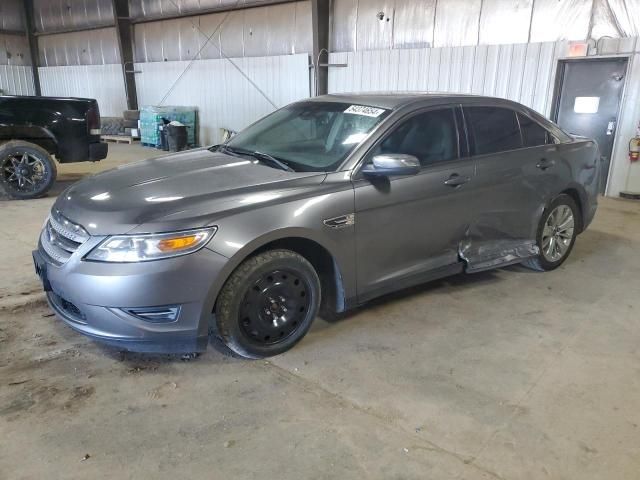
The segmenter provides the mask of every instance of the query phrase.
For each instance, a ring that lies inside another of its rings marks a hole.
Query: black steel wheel
[[[312,265],[303,256],[288,250],[271,250],[252,257],[241,264],[232,274],[225,284],[216,303],[215,317],[218,335],[225,345],[238,355],[249,358],[262,358],[279,354],[289,349],[304,337],[318,312],[320,300],[320,281]]]
[[[21,141],[12,141],[0,146],[0,182],[9,196],[16,199],[28,199],[41,197],[50,189],[54,182],[57,174],[55,163],[49,154],[42,148],[32,143]]]
[[[303,276],[292,270],[273,270],[260,276],[247,291],[244,297],[240,308],[241,328],[245,336],[258,344],[271,345],[278,343],[286,339],[300,328],[303,323],[310,306],[311,297],[309,293],[310,287]]]

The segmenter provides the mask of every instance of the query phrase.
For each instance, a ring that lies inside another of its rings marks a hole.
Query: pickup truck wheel
[[[537,232],[537,244],[540,250],[538,255],[525,261],[523,265],[538,271],[549,271],[558,268],[568,257],[574,245],[581,220],[579,210],[573,198],[563,193],[555,199],[543,212]]]
[[[283,353],[291,348],[305,336],[318,312],[320,300],[320,281],[314,268],[305,258],[292,251],[280,249],[264,252],[247,259],[233,272],[221,291],[217,301],[215,315],[217,334],[224,344],[238,355],[248,358],[263,358]]]
[[[9,196],[16,199],[29,199],[44,196],[54,183],[57,173],[55,162],[47,152],[37,145],[23,141],[11,141],[0,146],[0,182]]]

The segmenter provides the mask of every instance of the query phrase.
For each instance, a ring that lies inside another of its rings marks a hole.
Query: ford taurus
[[[392,291],[453,274],[476,272],[517,263],[545,272],[559,267],[568,257],[578,234],[588,226],[596,211],[600,153],[594,140],[572,136],[527,107],[510,101],[486,97],[416,94],[325,95],[291,104],[257,121],[226,143],[131,164],[84,179],[67,189],[56,201],[42,231],[34,261],[53,311],[70,327],[93,338],[128,350],[152,352],[190,352],[204,350],[213,334],[235,353],[248,358],[266,357],[286,351],[303,338],[317,315],[334,315]]]

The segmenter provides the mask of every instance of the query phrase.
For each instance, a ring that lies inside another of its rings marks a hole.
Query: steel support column
[[[127,104],[127,108],[131,110],[138,110],[138,104],[134,68],[133,43],[133,33],[131,21],[129,13],[129,5],[128,0],[113,0],[113,9],[115,17],[116,33],[117,33],[120,56],[125,84],[125,88]]]
[[[39,63],[39,56],[38,41],[35,35],[36,31],[34,17],[33,0],[23,0],[23,14],[25,29],[25,35],[27,39],[29,47],[31,59],[31,65],[33,77],[35,93],[37,96],[41,96],[41,88],[38,69]]]
[[[313,54],[313,59],[315,82],[315,90],[314,94],[321,95],[328,93],[328,75],[329,27],[330,0],[311,0],[312,10]]]

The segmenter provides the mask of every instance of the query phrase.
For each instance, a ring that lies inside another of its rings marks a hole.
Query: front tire
[[[43,197],[54,183],[57,173],[55,162],[49,154],[41,147],[32,143],[15,140],[0,146],[0,181],[9,197],[16,199],[29,199]]]
[[[287,351],[302,339],[309,329],[318,312],[321,292],[320,281],[314,268],[304,257],[290,250],[279,249],[264,252],[245,260],[231,275],[220,292],[215,309],[215,318],[218,336],[227,347],[240,356],[255,359],[273,356]]]
[[[581,223],[580,211],[574,199],[570,195],[562,194],[555,199],[543,212],[537,231],[536,243],[540,250],[538,255],[525,261],[523,265],[538,271],[550,271],[559,267],[567,259],[573,248]]]

